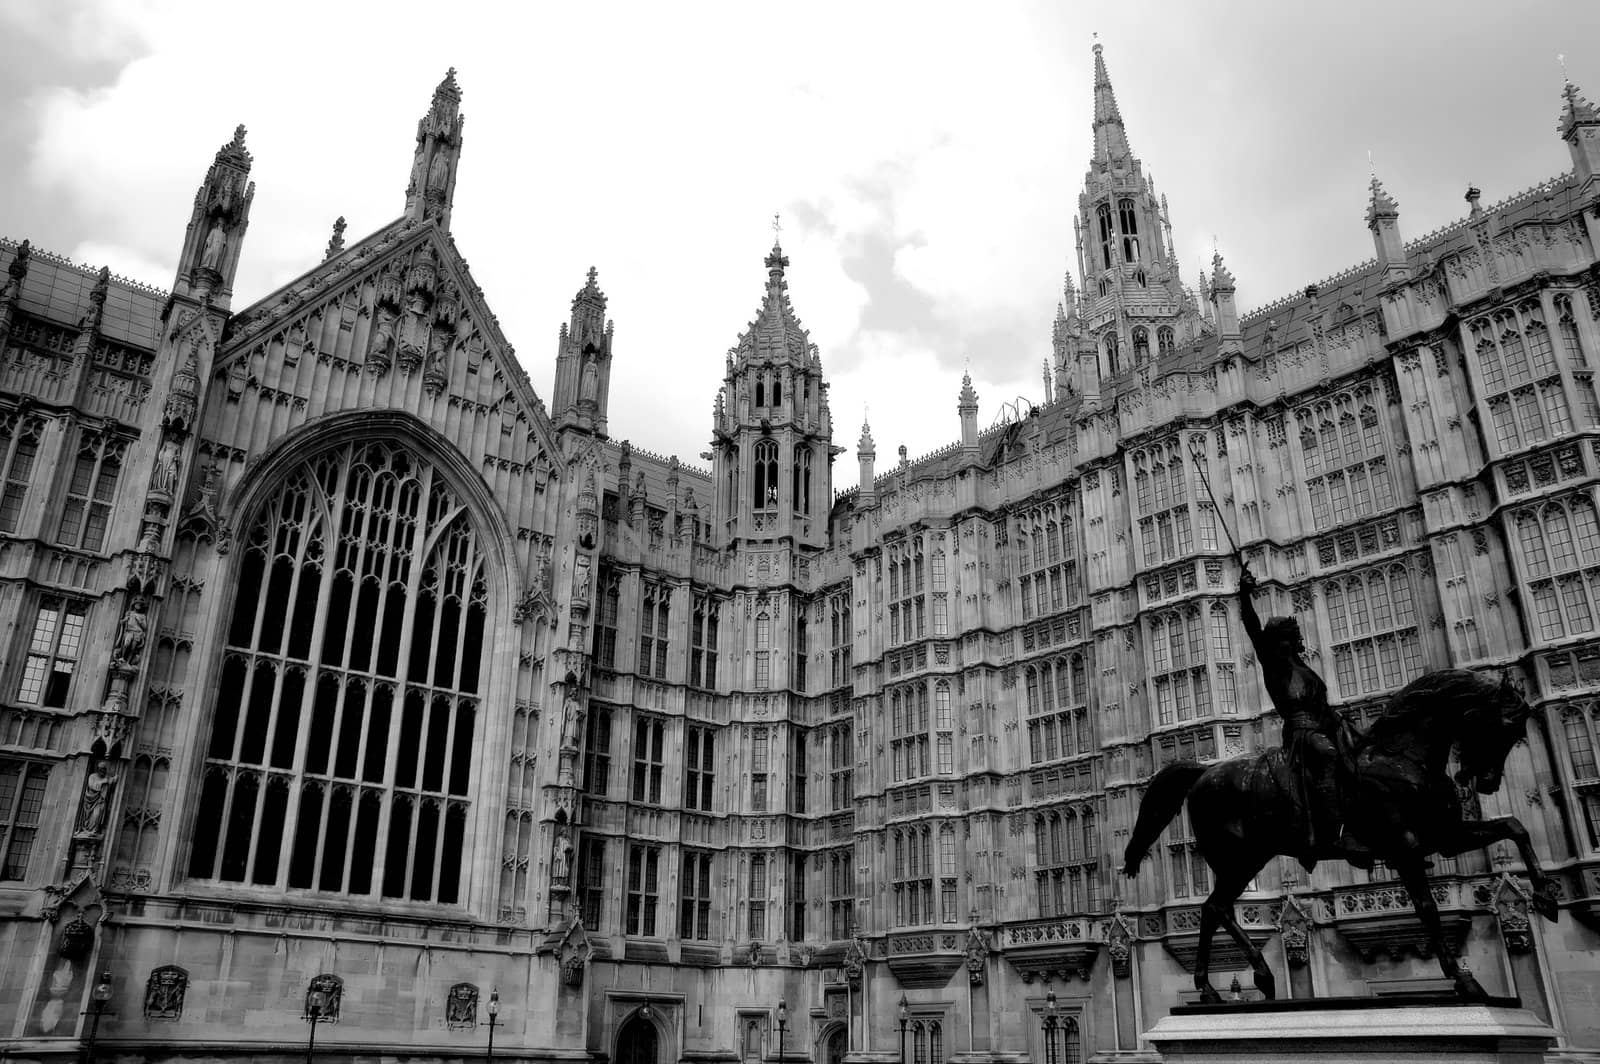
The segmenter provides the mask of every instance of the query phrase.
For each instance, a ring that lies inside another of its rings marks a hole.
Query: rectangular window
[[[852,930],[853,894],[851,868],[853,864],[853,854],[850,848],[833,851],[829,859],[829,899],[830,915],[829,936],[831,940],[838,941],[849,938]]]
[[[629,847],[628,894],[626,920],[626,933],[630,935],[652,936],[656,935],[656,922],[659,894],[659,869],[660,847],[634,845]]]
[[[679,916],[679,935],[684,940],[707,940],[711,938],[710,920],[711,910],[712,854],[684,850],[681,877],[681,896]]]
[[[757,615],[755,626],[755,685],[757,689],[764,690],[769,688],[771,683],[770,661],[771,633],[771,619],[766,613]]]
[[[853,808],[853,777],[851,743],[852,727],[848,722],[833,726],[829,734],[830,752],[830,804],[833,811],[842,811]]]
[[[591,707],[586,726],[584,772],[584,790],[588,793],[604,796],[608,792],[609,776],[612,711],[608,706]]]
[[[595,656],[600,667],[615,668],[620,581],[620,575],[602,569],[600,580],[600,598],[596,626]]]
[[[690,724],[685,727],[685,757],[686,767],[684,801],[684,808],[703,811],[711,811],[714,783],[714,764],[715,736],[712,728]]]
[[[689,682],[691,686],[710,690],[716,687],[717,645],[719,622],[719,604],[708,595],[698,594],[694,597]]]
[[[948,636],[949,624],[949,615],[947,595],[943,593],[935,593],[933,601],[933,635],[938,636]]]
[[[605,891],[605,839],[586,837],[581,840],[578,890],[584,928],[600,931]]]
[[[20,702],[58,708],[65,706],[77,660],[80,654],[86,621],[86,606],[55,598],[45,598],[39,603],[16,698]]]
[[[638,672],[644,676],[665,679],[670,626],[669,608],[670,590],[662,586],[646,582],[643,586],[641,598]]]
[[[803,609],[796,613],[794,621],[794,638],[795,644],[794,667],[794,687],[797,692],[806,692],[806,667],[809,650],[808,622]]]
[[[751,774],[751,811],[756,812],[766,812],[768,807],[769,737],[765,726],[755,729],[752,739]]]
[[[794,853],[791,859],[789,880],[790,920],[789,936],[791,941],[800,942],[806,938],[806,871],[807,853]]]
[[[792,780],[790,795],[791,811],[804,814],[807,810],[807,778],[806,733],[797,729],[792,734],[790,765]]]
[[[635,802],[660,803],[662,791],[663,757],[663,722],[658,718],[641,718],[636,722],[635,733],[632,798]]]
[[[0,532],[13,533],[18,530],[30,482],[43,424],[40,419],[13,415],[0,422],[0,469],[3,473],[0,490]]]
[[[58,530],[57,543],[94,552],[102,549],[120,474],[120,465],[125,445],[122,441],[104,439],[95,434],[84,432],[75,461]]]
[[[758,941],[766,937],[767,869],[765,856],[755,855],[750,858],[747,901],[748,914],[747,927],[749,938]]]
[[[39,823],[49,770],[47,766],[25,761],[0,760],[0,881],[25,880]]]

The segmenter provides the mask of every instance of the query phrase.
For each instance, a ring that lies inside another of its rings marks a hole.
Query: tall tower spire
[[[573,297],[570,324],[561,329],[551,410],[559,429],[575,428],[606,438],[609,384],[614,326],[606,317],[607,298],[597,283],[597,269],[590,267],[584,287]]]
[[[452,203],[461,148],[464,117],[459,114],[461,91],[455,79],[455,70],[452,66],[436,88],[427,114],[419,121],[411,177],[406,192],[406,217],[414,219],[438,218],[442,227],[448,231]]]
[[[1103,57],[1103,46],[1097,42],[1093,46],[1095,70],[1094,95],[1095,110],[1093,124],[1095,143],[1094,165],[1101,169],[1108,169],[1127,162],[1132,153]]]

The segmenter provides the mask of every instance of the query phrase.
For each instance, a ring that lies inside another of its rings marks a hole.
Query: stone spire
[[[766,290],[756,316],[747,329],[738,339],[733,352],[736,365],[742,365],[752,360],[777,362],[800,366],[808,366],[813,349],[807,332],[795,315],[788,295],[785,271],[790,262],[777,241],[764,261],[768,274]]]
[[[418,124],[413,166],[406,192],[405,216],[415,220],[437,218],[444,229],[448,229],[462,141],[464,117],[459,114],[461,91],[455,79],[455,70],[452,66],[436,88],[428,111]]]
[[[1368,227],[1375,229],[1379,221],[1386,218],[1393,219],[1398,218],[1398,206],[1395,200],[1388,194],[1375,174],[1371,178],[1369,189],[1369,201],[1366,217]]]
[[[1131,150],[1103,57],[1103,46],[1097,42],[1093,47],[1095,69],[1093,130],[1095,142],[1093,165],[1100,169],[1108,169],[1129,159]]]
[[[957,407],[960,420],[961,442],[963,450],[970,456],[977,452],[977,425],[978,397],[973,386],[969,372],[964,372]]]

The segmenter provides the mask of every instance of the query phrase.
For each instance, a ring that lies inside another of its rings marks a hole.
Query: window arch
[[[1104,344],[1108,376],[1113,376],[1121,372],[1121,368],[1117,334],[1112,331],[1105,334]]]
[[[1119,201],[1119,219],[1122,235],[1122,247],[1124,261],[1131,264],[1139,263],[1140,259],[1138,232],[1138,219],[1134,201],[1130,198],[1124,198]]]
[[[777,507],[778,485],[778,471],[777,467],[778,449],[776,441],[769,439],[762,439],[755,444],[754,451],[753,506],[757,509],[773,509]]]
[[[1141,326],[1133,329],[1132,334],[1133,357],[1135,365],[1139,365],[1148,361],[1150,357],[1150,346],[1148,329]]]
[[[441,470],[398,444],[353,441],[306,460],[258,507],[246,533],[214,708],[188,872],[194,878],[452,904],[460,900],[460,871],[467,859],[466,829],[489,598],[485,556],[469,513]]]
[[[1157,331],[1158,353],[1160,357],[1165,357],[1173,353],[1175,349],[1175,338],[1173,328],[1162,325]]]
[[[797,513],[809,515],[811,511],[812,479],[812,453],[809,447],[802,444],[794,447],[794,462],[792,470],[792,503]]]
[[[1104,270],[1110,268],[1113,262],[1112,250],[1113,244],[1113,239],[1111,209],[1109,203],[1101,203],[1097,209],[1097,220],[1100,240],[1101,260],[1101,265]]]

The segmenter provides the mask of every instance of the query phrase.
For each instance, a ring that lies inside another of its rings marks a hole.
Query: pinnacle
[[[1370,193],[1367,214],[1367,221],[1370,226],[1378,218],[1393,218],[1398,216],[1398,205],[1391,195],[1386,192],[1375,173],[1371,179],[1369,189]]]
[[[1211,287],[1213,291],[1221,292],[1226,291],[1232,292],[1235,286],[1234,277],[1224,264],[1219,252],[1214,252],[1212,261],[1213,271],[1211,281]]]
[[[960,407],[975,409],[978,397],[973,386],[969,372],[964,372],[962,380],[962,386],[959,396]]]
[[[248,169],[252,158],[246,146],[246,127],[242,124],[238,124],[235,129],[231,140],[219,148],[216,157],[216,161],[221,162],[225,161]]]
[[[599,289],[597,282],[598,273],[596,267],[592,266],[588,269],[586,277],[586,285],[575,295],[575,300],[583,300],[598,301],[603,304],[606,300],[603,291]]]
[[[459,101],[462,91],[456,81],[456,68],[451,65],[443,79],[436,88],[435,95],[447,95]]]
[[[1563,94],[1565,104],[1557,130],[1565,137],[1578,127],[1600,123],[1600,112],[1583,95],[1569,79],[1564,85]]]
[[[858,444],[858,452],[862,454],[875,454],[875,447],[868,422],[864,417],[861,435]]]

